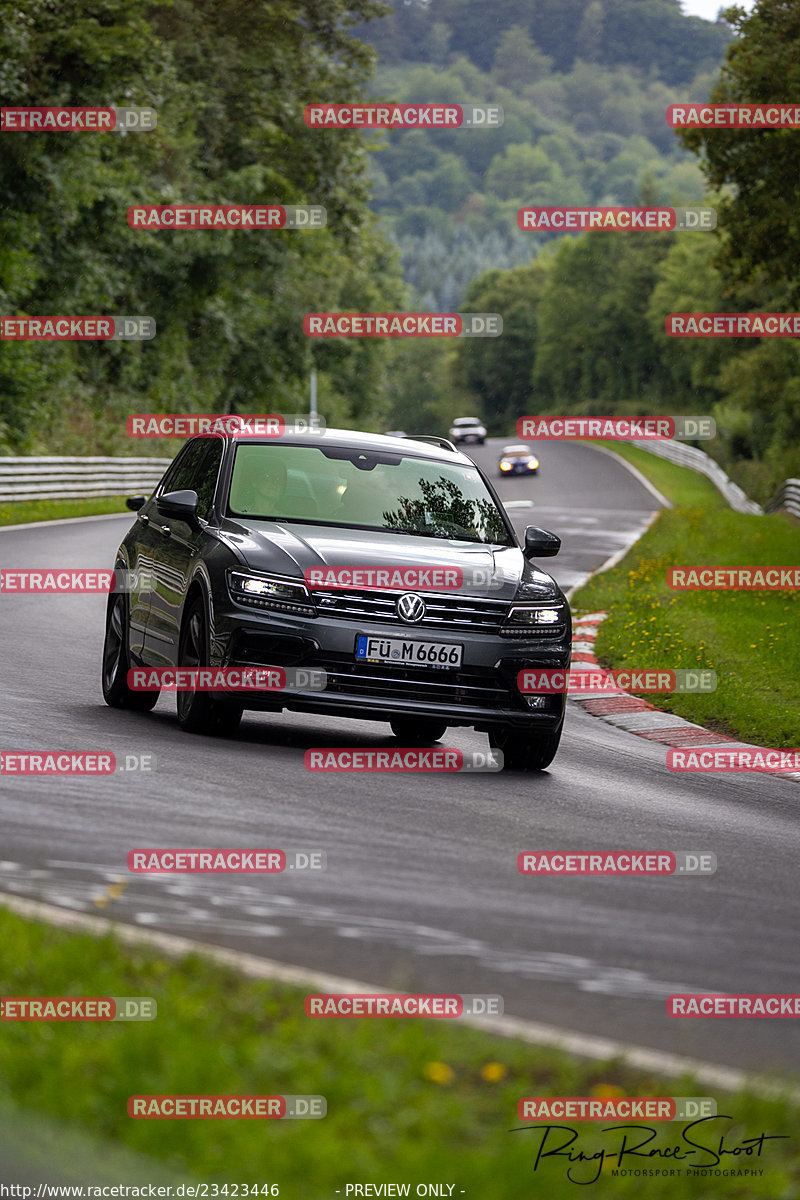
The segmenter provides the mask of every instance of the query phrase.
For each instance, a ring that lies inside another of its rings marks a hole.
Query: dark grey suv
[[[132,572],[131,590],[109,596],[103,659],[103,691],[107,704],[147,711],[157,702],[159,691],[133,691],[128,685],[128,667],[253,666],[323,669],[325,689],[275,692],[177,692],[178,718],[184,730],[230,735],[237,727],[244,709],[291,710],[386,721],[403,744],[434,743],[449,726],[467,726],[488,733],[492,747],[502,750],[506,767],[544,769],[556,754],[564,718],[564,695],[522,695],[516,684],[520,670],[569,667],[572,627],[566,599],[554,580],[530,561],[558,553],[560,538],[529,526],[522,548],[488,478],[450,443],[330,430],[272,438],[200,436],[186,442],[150,498],[130,498],[137,519],[118,550],[115,567]],[[352,581],[397,577],[348,573],[378,569],[445,569],[448,589],[350,586]]]

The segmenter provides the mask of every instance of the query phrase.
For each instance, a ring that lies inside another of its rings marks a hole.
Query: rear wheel
[[[394,718],[390,723],[393,734],[400,741],[408,745],[425,745],[437,742],[443,737],[448,726],[443,722],[409,718]]]
[[[126,708],[136,711],[149,711],[156,705],[160,694],[160,689],[145,691],[133,691],[128,687],[127,677],[130,664],[128,648],[128,609],[127,598],[124,593],[111,593],[108,602],[102,664],[102,685],[104,700],[111,707]]]
[[[243,707],[234,703],[228,704],[216,700],[208,692],[177,691],[177,711],[179,724],[183,730],[194,733],[223,736],[233,734],[239,726],[243,713]],[[185,615],[179,644],[178,667],[182,668],[205,667],[209,665],[208,637],[205,607],[199,595],[191,603]]]
[[[489,732],[489,741],[492,749],[503,753],[504,769],[514,770],[539,771],[546,769],[554,759],[560,743],[563,726],[563,720],[556,730],[522,734],[509,725]]]

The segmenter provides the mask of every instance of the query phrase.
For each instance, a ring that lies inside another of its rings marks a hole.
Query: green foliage
[[[66,449],[76,434],[86,450],[119,451],[118,416],[142,406],[178,410],[245,411],[305,408],[308,370],[315,358],[346,421],[368,421],[390,357],[384,342],[313,345],[301,332],[304,312],[351,307],[392,309],[401,294],[395,262],[365,205],[368,189],[365,146],[354,133],[310,131],[303,122],[304,104],[323,98],[356,99],[362,95],[373,53],[350,35],[347,25],[382,11],[372,0],[307,0],[243,7],[234,0],[68,0],[23,6],[0,0],[2,102],[33,105],[129,103],[156,107],[159,127],[149,134],[6,134],[0,176],[4,205],[0,220],[0,306],[7,313],[146,313],[156,318],[157,338],[139,346],[93,343],[0,345],[0,417],[8,444],[19,450]],[[125,213],[131,204],[176,202],[319,203],[328,209],[328,229],[311,233],[157,232],[129,229]]]

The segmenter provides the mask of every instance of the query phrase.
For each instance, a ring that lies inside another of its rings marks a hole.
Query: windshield
[[[355,448],[256,443],[237,446],[229,493],[228,514],[233,516],[393,531],[432,537],[507,545],[514,544],[498,509],[476,469],[414,457],[399,451],[364,451]]]

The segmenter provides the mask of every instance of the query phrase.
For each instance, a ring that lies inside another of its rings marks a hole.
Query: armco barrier
[[[739,486],[732,482],[720,465],[705,452],[689,445],[672,441],[646,441],[629,439],[627,443],[678,465],[690,468],[708,477],[735,511],[758,515],[765,511],[755,501],[751,500]],[[788,480],[784,487],[791,483],[800,485],[797,480]]]
[[[0,501],[85,498],[144,493],[149,495],[162,476],[171,459],[144,457],[63,457],[57,456],[35,457],[0,457]]]
[[[800,479],[791,478],[786,480],[779,490],[765,506],[765,512],[769,513],[786,510],[800,519]]]

